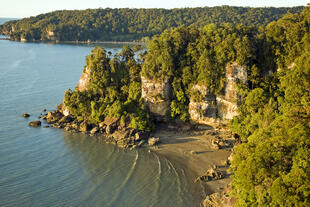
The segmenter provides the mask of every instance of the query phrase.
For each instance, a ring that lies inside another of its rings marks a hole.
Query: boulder
[[[139,147],[141,147],[145,142],[145,140],[140,140],[142,141],[138,142],[136,146]]]
[[[149,132],[147,132],[139,131],[135,133],[135,141],[147,140],[149,136]]]
[[[148,141],[148,145],[150,146],[154,146],[158,144],[160,139],[159,138],[151,137],[153,138],[149,138]]]
[[[214,139],[211,139],[211,145],[213,149],[217,150],[221,149],[221,146],[219,145],[219,141]]]
[[[229,196],[231,189],[230,188],[226,188],[221,192],[217,192],[210,195],[207,195],[203,203],[203,207],[231,207],[235,206],[236,201],[236,197]]]
[[[203,206],[206,207],[218,207],[222,206],[222,202],[220,193],[213,193],[213,194],[206,196],[205,201],[204,199]]]
[[[99,128],[102,128],[106,126],[104,122],[101,122],[98,124]]]
[[[31,127],[37,127],[41,126],[41,121],[40,120],[37,120],[29,122],[28,126],[29,125]]]
[[[106,134],[113,134],[115,130],[117,127],[114,125],[107,125],[105,130]]]
[[[114,133],[114,131],[118,128],[119,122],[119,118],[113,117],[106,117],[103,122],[98,125],[100,126],[104,126],[102,127],[106,126],[105,129],[106,134],[110,134]]]
[[[54,128],[60,128],[58,129],[63,128],[64,128],[64,125],[57,122],[53,123],[51,126]]]
[[[74,120],[70,115],[68,116],[63,116],[59,121],[59,123],[69,123],[73,121]]]
[[[70,111],[69,110],[66,106],[64,102],[63,102],[58,106],[57,107],[57,108],[59,111],[61,113],[65,116],[69,116],[70,115]]]
[[[91,130],[91,126],[86,122],[85,121],[81,123],[79,127],[79,130],[82,132],[86,132],[90,130]]]
[[[117,145],[122,148],[135,149],[136,147],[136,145],[135,145],[133,140],[130,138],[119,138],[121,139],[117,139]]]
[[[25,118],[31,117],[30,116],[30,114],[26,113],[25,112],[22,116]]]
[[[70,125],[72,129],[78,130],[80,128],[79,123],[74,121],[71,125]]]
[[[63,116],[62,112],[61,114],[58,110],[56,111],[48,112],[48,113],[45,117],[47,122],[50,123],[54,123],[60,120]]]
[[[90,134],[95,134],[99,132],[99,128],[98,127],[94,127],[90,132]]]
[[[225,176],[224,172],[220,171],[216,169],[216,166],[211,168],[203,175],[198,177],[195,182],[201,181],[206,182],[208,181],[217,180],[225,178]]]

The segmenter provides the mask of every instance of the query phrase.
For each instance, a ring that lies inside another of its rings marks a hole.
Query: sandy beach
[[[159,137],[161,143],[157,146],[150,149],[153,152],[166,157],[176,163],[188,173],[193,182],[200,176],[206,174],[207,170],[215,166],[216,165],[218,170],[226,172],[228,168],[225,164],[231,153],[232,147],[227,147],[223,149],[215,149],[212,145],[212,139],[219,138],[231,143],[232,146],[234,140],[231,135],[231,133],[227,127],[219,128],[208,126],[204,126],[197,130],[191,130],[187,132],[177,131],[179,130],[165,128],[161,127],[153,133],[153,137]],[[230,183],[230,179],[227,175],[224,179],[214,180],[205,182],[203,181],[197,181],[204,186],[206,195],[222,191]]]

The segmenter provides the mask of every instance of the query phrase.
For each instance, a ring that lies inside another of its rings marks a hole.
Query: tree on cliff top
[[[95,47],[86,58],[86,64],[85,68],[89,68],[91,78],[89,86],[85,91],[71,90],[66,92],[64,101],[70,112],[70,113],[80,121],[86,121],[97,124],[103,121],[107,117],[116,117],[121,119],[121,123],[130,127],[148,131],[152,130],[153,126],[152,119],[144,105],[141,95],[140,65],[135,61],[133,51],[127,46],[125,46],[120,54],[116,54],[112,59],[108,56],[105,50],[101,47]]]

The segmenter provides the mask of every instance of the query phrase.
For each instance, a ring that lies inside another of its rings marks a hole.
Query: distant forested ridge
[[[13,40],[48,40],[71,41],[92,41],[96,40],[101,41],[125,41],[140,40],[145,37],[147,38],[161,33],[166,29],[183,25],[199,28],[211,23],[219,24],[225,22],[235,24],[242,24],[248,26],[256,26],[265,25],[280,18],[288,12],[293,13],[299,13],[304,7],[280,8],[274,8],[270,7],[266,8],[234,7],[224,6],[218,7],[188,8],[166,10],[168,9],[130,9],[126,8],[120,9],[113,9],[109,8],[103,9],[71,10],[66,10],[56,11],[28,18],[8,22],[0,26],[0,33],[7,35]]]

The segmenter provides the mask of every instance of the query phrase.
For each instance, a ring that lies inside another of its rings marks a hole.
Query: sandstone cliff
[[[226,83],[224,88],[223,95],[217,96],[216,101],[217,101],[218,111],[218,117],[222,120],[227,120],[231,119],[238,114],[237,110],[241,103],[241,97],[237,90],[237,83],[244,84],[247,82],[247,71],[245,66],[241,66],[234,62],[235,63],[228,64],[226,67]]]
[[[234,62],[226,65],[226,82],[222,93],[217,96],[211,93],[207,86],[199,85],[194,85],[191,90],[195,96],[190,97],[189,110],[190,120],[197,123],[206,124],[224,122],[231,119],[238,114],[237,110],[241,102],[241,97],[237,91],[237,83],[245,84],[247,81],[247,71],[245,66],[241,66]],[[142,85],[141,92],[146,105],[154,116],[156,121],[166,121],[166,115],[170,108],[171,94],[172,87],[170,82],[167,80],[161,82],[159,81],[148,79],[142,76],[141,81]],[[85,67],[75,90],[82,91],[87,90],[91,81],[91,68]],[[64,103],[59,108],[62,113],[67,117],[70,113]]]
[[[48,40],[52,40],[52,41],[56,40],[55,32],[50,30],[47,30],[46,33],[46,39]]]
[[[148,79],[142,76],[141,78],[142,86],[142,97],[150,111],[154,116],[157,121],[165,121],[165,117],[170,107],[171,86],[168,80],[166,80],[162,82],[160,82],[153,80]]]
[[[238,114],[238,108],[241,103],[241,97],[237,90],[237,83],[244,84],[247,82],[247,73],[246,66],[240,66],[238,63],[234,62],[227,65],[225,69],[226,73],[226,82],[222,93],[217,96],[211,93],[207,87],[202,85],[194,85],[191,90],[193,95],[190,97],[189,110],[190,120],[197,123],[206,124],[224,122],[231,119]],[[142,76],[142,96],[151,112],[155,115],[156,120],[164,121],[164,115],[168,112],[170,105],[171,85],[168,80],[161,82],[147,79]]]
[[[78,86],[77,84],[76,90],[81,91],[79,92],[86,90],[88,87],[91,80],[91,69],[89,67],[85,67],[85,68],[82,73],[78,82]]]
[[[81,92],[87,90],[87,89],[89,86],[91,79],[91,69],[87,67],[85,67],[80,78],[76,87],[76,91],[77,90]],[[65,116],[71,115],[69,110],[64,103],[63,101],[58,107],[58,110]]]
[[[189,112],[191,120],[202,124],[213,122],[216,122],[217,117],[217,113],[216,96],[210,92],[206,86],[196,85],[194,85],[191,90],[195,93],[198,98],[192,96],[190,100],[189,107]]]

